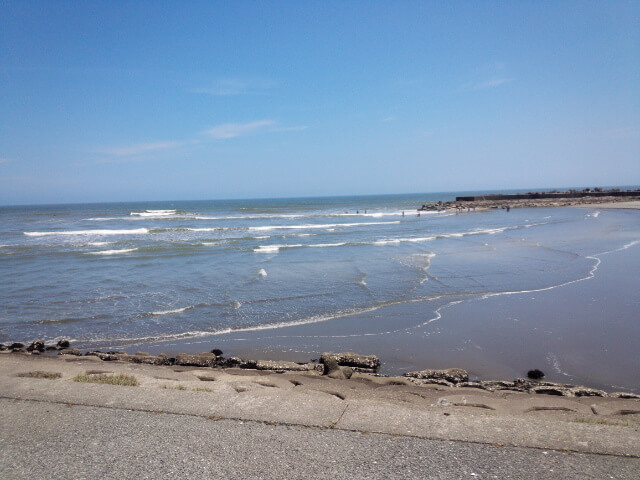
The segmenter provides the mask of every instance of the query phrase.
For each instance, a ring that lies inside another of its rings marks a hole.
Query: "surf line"
[[[481,295],[480,299],[486,299],[494,296],[519,294],[526,293],[532,293],[546,291],[591,279],[595,277],[595,274],[603,260],[598,257],[628,249],[640,243],[640,240],[635,240],[616,249],[585,256],[584,258],[591,259],[596,262],[585,277],[573,280],[556,285],[537,289],[489,293]]]

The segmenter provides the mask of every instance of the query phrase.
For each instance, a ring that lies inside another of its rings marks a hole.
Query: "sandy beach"
[[[640,209],[640,200],[635,200],[633,201],[608,202],[596,203],[589,203],[577,205],[574,206],[588,208],[616,209]]]

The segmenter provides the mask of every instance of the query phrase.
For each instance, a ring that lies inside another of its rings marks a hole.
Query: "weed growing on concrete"
[[[164,384],[160,386],[160,388],[165,389],[184,390],[188,389],[186,387],[182,385],[178,385],[174,386],[166,384]]]
[[[211,389],[207,387],[196,387],[198,388],[193,388],[192,391],[201,392],[212,392],[212,389]]]
[[[140,384],[138,380],[135,376],[124,374],[118,374],[114,375],[102,374],[86,375],[88,374],[78,374],[72,379],[77,382],[94,383],[127,386],[137,386]]]
[[[39,378],[51,380],[62,378],[62,374],[57,372],[34,371],[19,373],[15,376],[21,377],[34,378]]]

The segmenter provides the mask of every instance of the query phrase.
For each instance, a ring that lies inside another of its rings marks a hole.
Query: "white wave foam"
[[[203,232],[208,232],[225,230],[225,228],[221,227],[211,227],[207,228],[188,228],[178,229],[176,230],[182,231]],[[173,229],[166,229],[167,231],[171,231]]]
[[[315,248],[336,247],[345,245],[348,243],[346,242],[339,242],[335,243],[314,244],[306,245],[306,246],[314,248]]]
[[[284,245],[280,244],[282,245],[276,245],[258,246],[252,250],[256,253],[277,253],[280,249],[281,248],[291,248],[302,247],[303,245],[302,244]]]
[[[138,228],[140,229],[122,230],[88,230],[66,231],[28,232],[24,232],[24,235],[37,237],[40,236],[72,235],[125,235],[146,234],[150,231],[146,228]]]
[[[425,259],[425,264],[422,269],[425,274],[425,276],[421,279],[419,283],[422,284],[428,280],[429,278],[428,271],[430,267],[431,263],[431,259],[435,257],[436,255],[435,253],[431,252],[424,254],[415,254],[415,256],[420,257],[424,257]]]
[[[142,212],[131,212],[130,214],[131,216],[152,217],[161,217],[174,215],[178,212],[174,209],[169,209],[167,210],[146,210]]]
[[[368,222],[348,223],[326,224],[315,224],[293,225],[281,225],[263,226],[249,227],[249,230],[263,230],[286,229],[321,229],[339,227],[349,227],[368,226],[375,225],[396,224],[401,223],[398,221],[393,221],[389,222]]]
[[[571,375],[563,371],[560,366],[560,363],[557,356],[553,353],[549,352],[546,358],[546,359],[551,365],[554,371],[564,376],[571,377]]]
[[[196,308],[193,306],[189,306],[185,307],[171,310],[161,311],[155,311],[150,313],[151,315],[158,316],[179,313]]]
[[[340,242],[336,243],[332,243],[312,244],[304,245],[306,244],[283,244],[273,245],[259,246],[252,250],[256,253],[277,253],[280,249],[289,248],[300,248],[304,247],[313,248],[319,248],[336,247],[343,246],[349,244],[346,242]]]
[[[426,237],[400,238],[394,239],[382,239],[372,242],[373,245],[380,245],[397,244],[405,242],[422,242],[434,240],[437,237],[433,236],[428,236]]]
[[[115,243],[117,242],[114,242],[105,241],[103,242],[90,242],[85,245],[89,246],[103,246]]]
[[[88,254],[95,255],[112,255],[130,253],[138,250],[138,248],[132,248],[130,249],[106,250],[102,251],[92,252],[88,252]]]
[[[262,277],[266,277],[267,275],[267,273],[265,269],[259,269],[257,272],[258,275]]]

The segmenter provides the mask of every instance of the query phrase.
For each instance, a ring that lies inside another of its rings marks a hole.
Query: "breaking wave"
[[[138,250],[138,248],[129,248],[131,249],[126,249],[108,250],[93,252],[88,252],[88,254],[93,255],[113,255],[129,253],[133,252]]]
[[[94,230],[57,231],[48,231],[42,232],[38,231],[32,232],[24,232],[24,235],[36,237],[43,236],[70,235],[93,235],[97,236],[112,235],[137,235],[150,233],[147,228],[141,228],[137,229],[115,230],[102,229]]]

